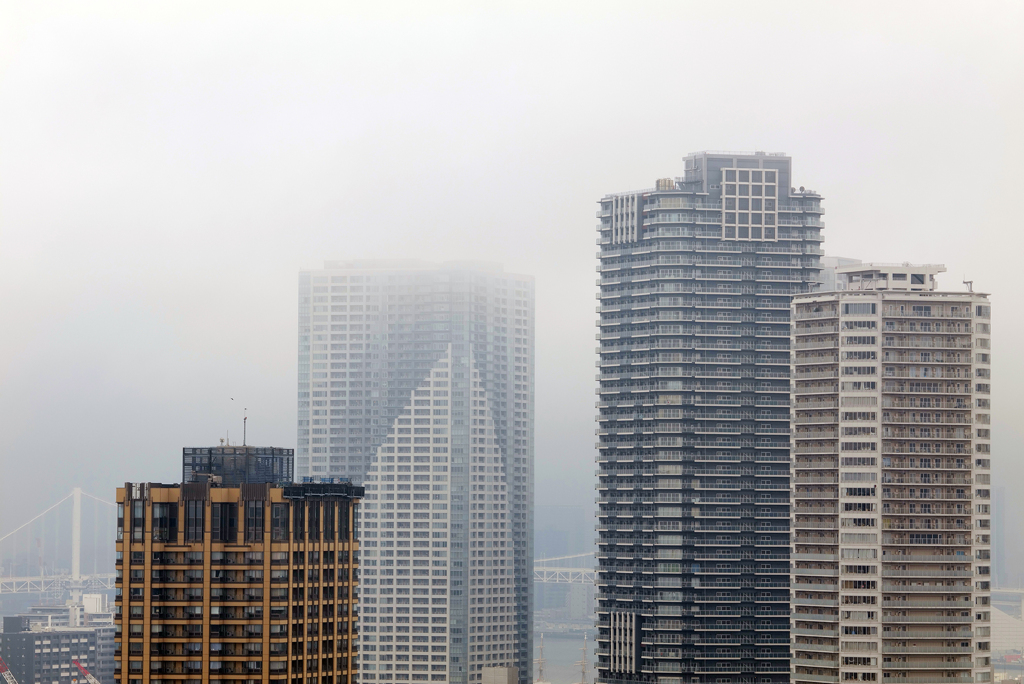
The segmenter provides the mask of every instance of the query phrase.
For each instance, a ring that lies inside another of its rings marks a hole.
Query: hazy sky
[[[126,480],[173,481],[180,477],[180,448],[240,436],[242,407],[249,407],[250,443],[295,446],[297,271],[334,258],[490,259],[537,278],[537,502],[588,505],[594,500],[595,201],[605,193],[652,187],[656,178],[681,175],[684,154],[703,149],[784,151],[794,158],[794,180],[825,195],[826,253],[883,261],[940,262],[950,267],[941,284],[956,290],[965,275],[994,297],[994,470],[1016,500],[1023,500],[1021,455],[1024,361],[1010,352],[1024,334],[1024,297],[1014,295],[1021,259],[1022,136],[1024,13],[1021,3],[885,2],[506,3],[503,10],[484,3],[103,3],[11,1],[0,6],[0,522],[1,533],[77,485],[107,498]],[[1014,501],[1015,525],[1024,512]]]

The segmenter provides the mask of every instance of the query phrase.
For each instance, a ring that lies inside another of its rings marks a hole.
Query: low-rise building
[[[59,626],[46,626],[40,622],[33,622],[28,616],[15,616],[3,618],[3,632],[0,636],[0,655],[7,664],[19,684],[76,684],[82,678],[73,661],[78,661],[87,669],[93,669],[97,663],[97,632],[94,628]]]

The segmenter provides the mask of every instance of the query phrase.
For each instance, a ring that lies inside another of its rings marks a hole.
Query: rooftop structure
[[[899,264],[873,263],[859,263],[837,266],[836,273],[845,277],[847,284],[845,289],[852,290],[932,291],[937,289],[936,275],[946,271],[945,266],[932,264],[916,265],[906,262]]]
[[[218,447],[184,448],[182,460],[182,482],[192,482],[202,478],[212,478],[226,486],[238,486],[242,484],[273,483],[288,483],[293,481],[293,468],[294,450],[289,448],[223,445]]]

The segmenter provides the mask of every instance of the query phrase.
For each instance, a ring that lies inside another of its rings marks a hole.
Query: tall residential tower
[[[943,267],[902,264],[857,264],[838,269],[848,279],[847,291],[803,295],[794,299],[793,360],[795,431],[793,515],[793,683],[866,681],[947,683],[992,681],[991,650],[990,313],[987,294],[936,291],[935,276]]]
[[[417,681],[480,682],[487,666],[516,666],[525,684],[531,671],[531,616],[533,535],[534,287],[532,277],[503,272],[498,266],[484,264],[403,262],[328,262],[324,268],[299,274],[299,402],[297,476],[346,476],[367,486],[360,534],[364,541],[361,590],[363,642],[362,682]]]
[[[809,292],[820,277],[821,196],[811,191],[791,189],[791,159],[782,154],[705,152],[686,157],[684,177],[658,180],[655,188],[605,196],[600,202],[599,229],[599,539],[598,680],[610,684],[708,682],[787,682],[789,675],[789,312],[792,295]]]
[[[354,533],[355,510],[363,490],[348,483],[285,485],[247,483],[228,488],[208,481],[179,484],[129,483],[116,491],[117,514],[114,684],[166,684],[176,682],[295,684],[302,682],[349,684],[358,681],[357,540]]]

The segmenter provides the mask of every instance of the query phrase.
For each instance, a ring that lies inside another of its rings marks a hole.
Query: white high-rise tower
[[[516,641],[513,595],[514,580],[508,512],[508,487],[484,385],[471,359],[468,367],[455,365],[450,354],[436,362],[428,378],[411,395],[408,408],[398,415],[366,478],[367,500],[361,535],[363,552],[362,597],[363,654],[361,667],[364,679],[379,682],[407,682],[410,674],[430,675],[430,681],[480,681],[483,667],[506,667],[514,664]],[[453,525],[450,473],[451,453],[450,436],[455,426],[451,409],[452,377],[456,372],[470,376],[471,443],[467,461],[470,477],[468,536]],[[466,659],[457,655],[461,640],[452,639],[451,625],[461,613],[469,645],[475,645]],[[453,561],[464,565],[469,579],[453,581],[450,574]],[[466,607],[457,608],[451,590],[459,586],[458,595],[469,599]],[[452,554],[468,547],[468,554]]]
[[[533,433],[534,295],[532,277],[510,274],[488,264],[401,262],[328,262],[324,269],[302,272],[299,281],[299,346],[298,433],[295,466],[296,477],[347,477],[366,486],[363,563],[362,682],[440,681],[467,684],[480,681],[483,667],[517,666],[522,684],[528,681],[532,657]]]

